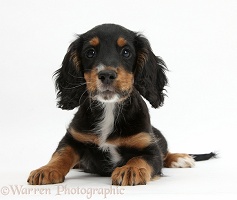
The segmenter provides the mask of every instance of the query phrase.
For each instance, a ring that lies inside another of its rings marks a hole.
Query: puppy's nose
[[[101,81],[102,83],[107,84],[111,84],[114,80],[115,78],[116,80],[117,75],[115,71],[111,70],[103,70],[99,72],[98,77]]]

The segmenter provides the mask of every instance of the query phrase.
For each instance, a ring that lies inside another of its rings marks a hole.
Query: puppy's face
[[[84,72],[84,76],[86,83],[87,90],[91,98],[103,102],[117,102],[122,100],[128,97],[133,88],[134,78],[133,74],[136,57],[136,51],[134,46],[134,42],[135,34],[132,32],[127,30],[120,27],[112,27],[110,26],[106,27],[97,27],[88,32],[81,36],[84,42],[83,41],[82,49],[80,53],[81,61],[80,65]]]
[[[164,87],[167,83],[167,79],[165,73],[166,68],[163,60],[155,56],[151,49],[149,42],[145,37],[138,33],[129,30],[121,26],[113,24],[102,24],[81,35],[74,41],[70,45],[62,63],[62,67],[55,72],[58,103],[60,108],[69,110],[81,105],[88,97],[103,102],[120,102],[130,96],[133,89],[135,89],[145,98],[149,101],[154,108],[161,106],[164,100]]]

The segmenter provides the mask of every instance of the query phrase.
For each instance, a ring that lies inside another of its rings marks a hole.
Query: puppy
[[[62,183],[71,168],[77,166],[86,172],[98,174],[102,176],[111,176],[113,185],[143,185],[157,176],[161,175],[163,167],[194,167],[194,160],[206,160],[215,154],[201,155],[173,154],[169,152],[166,140],[159,130],[151,125],[147,106],[141,95],[155,108],[162,106],[164,99],[164,88],[168,82],[165,73],[167,69],[164,61],[153,53],[148,40],[143,35],[129,30],[121,26],[112,24],[102,24],[81,35],[70,45],[62,63],[62,67],[55,72],[58,103],[59,108],[69,110],[79,107],[66,132],[48,164],[31,172],[28,180],[29,184],[36,185]]]

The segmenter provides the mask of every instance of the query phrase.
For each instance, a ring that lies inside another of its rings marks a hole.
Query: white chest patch
[[[115,118],[114,113],[115,107],[115,103],[103,103],[104,109],[103,115],[101,117],[101,121],[97,124],[98,128],[97,128],[101,135],[100,136],[100,142],[101,144],[105,143],[105,142],[109,135],[113,130],[114,126],[114,120]]]
[[[114,163],[116,163],[121,160],[121,156],[120,155],[117,151],[115,146],[110,144],[106,143],[106,140],[113,130],[114,129],[115,113],[115,108],[116,106],[114,102],[105,102],[107,103],[103,103],[104,109],[103,115],[101,116],[101,120],[98,124],[97,127],[97,131],[101,132],[100,133],[100,139],[99,137],[100,142],[99,146],[103,151],[107,151],[109,152],[111,157],[111,161]]]

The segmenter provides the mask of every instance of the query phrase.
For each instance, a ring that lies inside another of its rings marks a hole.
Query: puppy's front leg
[[[153,168],[144,158],[140,157],[135,157],[131,159],[125,165],[121,167],[117,167],[113,172],[111,177],[112,179],[112,184],[115,185],[127,186],[128,185],[132,186],[137,185],[144,185],[149,181],[151,180],[153,171],[154,170]]]
[[[28,179],[28,183],[32,185],[38,185],[51,184],[60,183],[64,181],[66,175],[72,167],[74,167],[79,161],[79,156],[71,146],[66,146],[56,150],[48,164],[42,167],[31,172]]]

